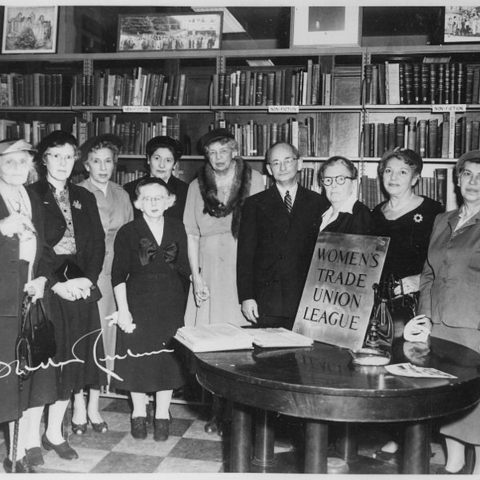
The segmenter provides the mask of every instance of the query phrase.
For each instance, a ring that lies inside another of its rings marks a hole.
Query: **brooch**
[[[74,208],[79,209],[79,211],[82,207],[81,203],[77,200],[75,200],[72,204]]]
[[[423,220],[423,216],[420,214],[418,213],[413,216],[413,220],[417,223],[421,223]]]

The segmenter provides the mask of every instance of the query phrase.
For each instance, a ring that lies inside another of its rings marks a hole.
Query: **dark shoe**
[[[103,421],[104,422],[98,423],[93,423],[89,418],[89,421],[93,429],[96,433],[107,433],[108,431],[108,427],[107,423]]]
[[[170,420],[168,419],[154,419],[154,435],[153,437],[155,441],[165,441],[168,439],[169,435],[169,428]]]
[[[37,473],[27,462],[25,457],[21,458],[23,459],[15,461],[15,473]],[[3,463],[4,469],[6,473],[13,473],[13,462],[6,456]]]
[[[35,466],[44,465],[44,461],[41,449],[40,447],[32,447],[34,448],[27,449],[25,450],[26,454],[25,457],[27,461],[27,463],[31,466]]]
[[[448,475],[453,474],[451,475],[467,474],[466,469],[466,465],[464,465],[459,471],[455,472],[451,472],[447,470],[443,467],[440,467],[436,473],[438,475]]]
[[[42,439],[42,444],[44,448],[48,451],[53,450],[62,458],[68,460],[78,459],[78,455],[76,451],[72,448],[70,446],[66,441],[58,445],[52,444],[48,439],[44,433]]]
[[[134,417],[132,418],[131,419],[131,433],[134,438],[144,440],[147,436],[147,435],[146,417]]]
[[[82,435],[86,433],[87,429],[87,423],[77,424],[72,421],[71,426],[72,424],[72,432],[77,435]]]
[[[218,429],[218,420],[217,418],[213,418],[205,424],[204,429],[205,432],[209,434],[216,433]]]

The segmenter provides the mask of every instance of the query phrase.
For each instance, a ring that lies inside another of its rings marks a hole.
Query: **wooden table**
[[[354,365],[347,350],[316,342],[313,347],[289,349],[262,349],[204,353],[196,354],[197,376],[201,385],[213,393],[233,401],[231,452],[230,471],[235,472],[250,472],[252,439],[252,407],[306,419],[305,473],[327,473],[328,422],[366,423],[377,422],[405,422],[404,474],[423,474],[429,471],[430,419],[458,412],[474,405],[480,398],[480,353],[445,340],[431,339],[430,351],[414,361],[458,376],[450,380],[399,377],[389,374],[384,367],[367,367]],[[394,344],[392,364],[410,361],[405,355],[416,344],[406,344],[401,339]]]

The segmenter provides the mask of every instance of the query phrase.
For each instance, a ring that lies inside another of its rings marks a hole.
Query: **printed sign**
[[[317,341],[355,350],[362,347],[369,322],[374,302],[374,284],[379,282],[390,238],[325,232],[320,232],[317,241],[293,330]]]

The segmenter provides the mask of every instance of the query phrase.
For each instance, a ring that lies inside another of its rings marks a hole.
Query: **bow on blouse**
[[[141,238],[140,243],[139,256],[142,267],[152,262],[156,256],[158,252],[159,248],[147,238]],[[178,257],[178,247],[176,242],[173,242],[163,248],[162,251],[163,257],[165,262],[169,264],[176,261]]]

